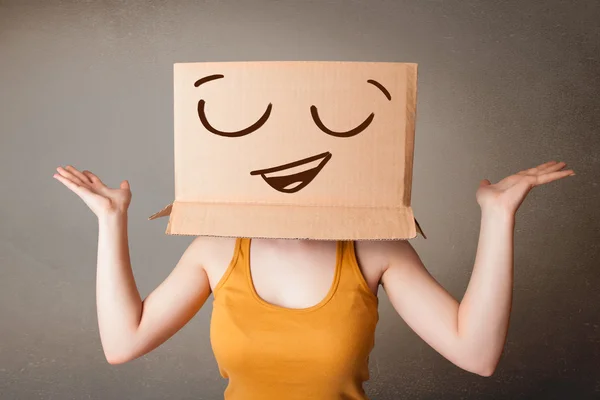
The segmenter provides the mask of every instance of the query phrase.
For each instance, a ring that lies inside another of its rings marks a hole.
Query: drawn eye
[[[368,127],[372,121],[374,117],[374,113],[372,113],[359,125],[351,130],[339,132],[340,131],[334,131],[325,126],[319,117],[317,108],[313,105],[311,108],[311,114],[314,121],[317,126],[325,133],[332,136],[345,138],[354,136],[360,133]]]
[[[264,113],[260,118],[260,119],[250,126],[244,129],[236,131],[231,132],[227,132],[219,130],[215,128],[208,122],[205,111],[205,101],[201,99],[198,103],[198,112],[199,118],[203,126],[210,132],[217,135],[227,137],[240,137],[251,133],[257,130],[262,127],[269,117],[272,109],[272,105],[270,102]]]

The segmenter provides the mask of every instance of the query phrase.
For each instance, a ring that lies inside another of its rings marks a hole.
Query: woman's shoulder
[[[401,256],[414,252],[414,250],[408,240],[366,240],[364,241],[356,241],[355,245],[357,257],[366,265],[373,265],[377,267],[386,267],[389,263],[391,259],[395,259]]]
[[[230,260],[235,249],[237,238],[225,237],[199,236],[194,238],[186,250],[186,253],[190,253],[196,260],[204,266],[208,266],[217,264],[228,263]]]

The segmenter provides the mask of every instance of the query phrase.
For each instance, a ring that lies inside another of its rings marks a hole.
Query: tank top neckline
[[[245,255],[243,263],[243,267],[251,294],[255,301],[266,308],[283,313],[294,314],[312,312],[324,307],[333,297],[336,292],[339,285],[341,274],[343,254],[343,241],[337,241],[336,246],[336,262],[334,276],[329,290],[325,297],[318,303],[312,306],[305,308],[290,308],[277,305],[267,302],[258,295],[252,279],[250,265],[251,263],[250,258],[251,238],[247,238],[241,241]]]

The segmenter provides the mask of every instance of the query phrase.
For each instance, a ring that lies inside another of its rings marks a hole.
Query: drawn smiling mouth
[[[320,171],[331,158],[332,154],[328,151],[320,154],[293,162],[265,169],[251,171],[250,175],[261,175],[267,184],[279,192],[288,193],[293,193],[297,192],[308,185],[317,175]],[[282,174],[280,173],[286,171]]]

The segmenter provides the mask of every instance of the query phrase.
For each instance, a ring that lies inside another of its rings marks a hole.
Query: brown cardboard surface
[[[416,101],[417,65],[412,63],[273,61],[269,62],[236,62],[180,63],[174,66],[175,186],[175,201],[149,219],[170,216],[166,234],[244,237],[299,238],[334,240],[409,239],[422,232],[413,214],[411,197]]]

